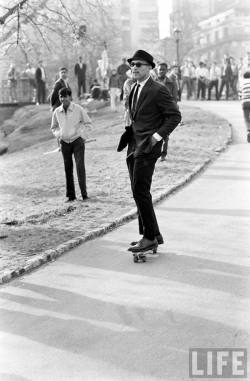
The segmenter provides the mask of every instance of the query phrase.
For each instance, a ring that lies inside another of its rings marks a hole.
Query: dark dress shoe
[[[164,242],[163,236],[160,234],[155,237],[158,243],[158,245],[163,244]],[[138,245],[137,244],[141,241],[133,241],[129,244],[132,246]]]
[[[69,198],[64,202],[67,203],[72,202],[76,200],[76,198]]]
[[[86,195],[81,197],[83,198],[81,199],[86,200],[90,198]]]
[[[164,240],[162,235],[160,234],[156,236],[156,239],[159,245],[164,243]]]
[[[139,241],[137,245],[133,246],[130,247],[129,250],[130,251],[134,253],[148,251],[148,250],[152,250],[156,251],[157,249],[158,243],[156,239],[152,240],[149,240],[144,237]]]

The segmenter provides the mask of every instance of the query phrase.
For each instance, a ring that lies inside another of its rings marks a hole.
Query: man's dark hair
[[[163,62],[162,62],[158,64],[158,68],[160,66],[164,66],[167,70],[168,68],[168,67],[167,63]]]
[[[65,67],[60,67],[59,70],[60,71],[64,70],[68,72],[68,69]]]
[[[243,75],[243,78],[250,78],[250,71],[246,71]]]
[[[72,95],[72,92],[70,88],[69,88],[64,87],[60,89],[58,93],[60,97],[61,96],[63,97],[70,96]]]

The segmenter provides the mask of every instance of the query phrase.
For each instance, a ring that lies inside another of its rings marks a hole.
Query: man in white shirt
[[[201,99],[204,100],[205,100],[206,93],[206,89],[209,78],[209,72],[204,62],[200,62],[199,65],[196,70],[196,74],[198,82],[197,85],[197,99],[199,99],[201,92]]]
[[[71,89],[65,87],[59,90],[59,98],[62,104],[54,110],[52,117],[51,130],[55,137],[60,141],[64,164],[66,179],[66,197],[68,198],[66,202],[73,202],[76,198],[73,174],[73,160],[72,156],[74,155],[79,185],[81,191],[82,199],[85,200],[88,198],[86,184],[85,157],[85,146],[86,128],[91,128],[91,121],[87,114],[80,105],[71,102],[71,98],[72,94]]]

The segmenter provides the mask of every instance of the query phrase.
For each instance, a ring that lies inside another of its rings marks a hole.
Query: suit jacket
[[[163,81],[157,81],[163,85],[165,85],[169,92],[172,97],[173,97],[176,103],[178,100],[178,88],[175,80],[173,80],[167,77],[165,77]]]
[[[51,93],[50,99],[50,103],[53,110],[53,111],[58,107],[62,104],[61,103],[59,99],[59,90],[64,87],[65,87],[65,83],[63,79],[59,78],[55,83],[53,89]]]
[[[74,69],[75,76],[77,76],[79,80],[80,79],[85,79],[86,71],[86,65],[84,62],[82,65],[82,69],[79,64],[80,63],[76,63]]]
[[[152,146],[152,136],[156,131],[164,140],[175,129],[181,120],[181,115],[178,106],[169,92],[166,87],[155,81],[150,77],[141,91],[134,114],[132,116],[131,109],[132,101],[135,85],[132,88],[129,97],[129,107],[130,117],[132,122],[130,130],[126,129],[125,133],[122,136],[117,150],[120,151],[128,144],[128,156],[132,153],[136,156],[138,155],[150,153],[160,157],[162,141]]]
[[[38,84],[40,82],[43,81],[42,78],[42,71],[40,67],[38,67],[35,72],[35,79]]]

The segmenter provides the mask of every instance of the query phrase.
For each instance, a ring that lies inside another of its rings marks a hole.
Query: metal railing
[[[34,80],[27,78],[20,78],[16,80],[2,80],[0,83],[0,104],[32,103],[36,103],[36,91],[35,84]]]

